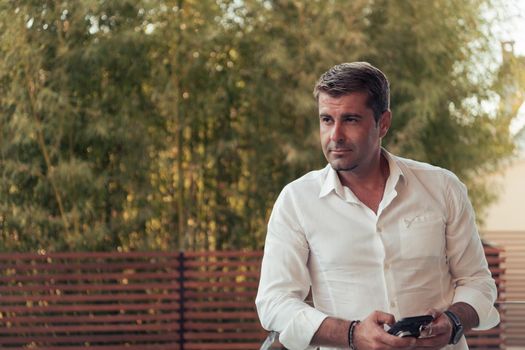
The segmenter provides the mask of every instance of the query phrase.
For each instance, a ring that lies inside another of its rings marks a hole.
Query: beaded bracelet
[[[355,320],[351,322],[350,325],[348,333],[348,342],[350,350],[357,350],[357,349],[353,341],[353,336],[355,327],[361,322],[359,320]]]

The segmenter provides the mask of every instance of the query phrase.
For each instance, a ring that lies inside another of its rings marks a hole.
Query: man
[[[322,75],[314,89],[319,111],[321,146],[328,163],[324,169],[311,172],[285,187],[276,202],[269,222],[259,288],[256,303],[261,322],[265,329],[280,332],[280,340],[288,349],[311,349],[319,346],[323,349],[441,349],[451,344],[450,349],[468,349],[463,333],[472,328],[487,329],[499,324],[499,315],[493,305],[496,297],[496,288],[489,272],[465,186],[449,171],[427,164],[394,156],[381,147],[381,141],[390,127],[392,114],[389,108],[389,82],[380,70],[365,62],[339,64]],[[431,313],[435,317],[425,337],[416,339],[411,337],[401,338],[389,334],[384,330],[401,318]],[[311,287],[314,307],[303,302]]]

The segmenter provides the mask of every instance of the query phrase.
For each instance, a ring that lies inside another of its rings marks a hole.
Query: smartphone
[[[428,325],[434,320],[433,316],[429,315],[423,315],[419,316],[403,318],[395,323],[388,331],[388,333],[399,337],[419,337],[424,327]]]

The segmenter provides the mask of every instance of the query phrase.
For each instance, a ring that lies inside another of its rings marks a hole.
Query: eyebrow
[[[354,113],[347,113],[342,115],[341,114],[341,118],[345,118],[352,117],[361,119],[365,118],[362,115]],[[333,116],[327,113],[322,113],[318,115],[320,116],[318,117],[328,117],[333,118]]]
[[[344,118],[347,117],[355,117],[361,119],[365,118],[362,115],[354,113],[346,113],[348,114],[344,114],[340,117]]]

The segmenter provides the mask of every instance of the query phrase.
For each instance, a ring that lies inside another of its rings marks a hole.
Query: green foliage
[[[383,69],[391,79],[394,124],[385,146],[396,152],[452,169],[468,184],[476,207],[481,210],[491,197],[483,179],[513,150],[507,126],[513,113],[490,115],[480,107],[509,84],[496,84],[511,74],[481,69],[485,57],[491,59],[485,21],[481,13],[490,1],[358,1],[168,0],[119,1],[78,0],[74,1],[6,1],[0,5],[0,115],[1,128],[0,250],[181,249],[221,249],[262,246],[268,214],[279,191],[287,182],[325,163],[318,144],[316,106],[311,94],[316,78],[330,66],[344,61],[367,60]]]
[[[494,39],[488,30],[492,25],[480,14],[498,4],[487,1],[411,1],[374,1],[375,10],[370,11],[367,41],[373,49],[364,58],[382,67],[390,79],[392,87],[393,126],[385,142],[387,148],[403,155],[438,165],[453,171],[467,184],[474,205],[480,215],[494,197],[485,180],[487,175],[494,172],[514,148],[509,132],[510,119],[517,113],[506,114],[502,108],[498,112],[484,110],[483,103],[489,101],[496,105],[493,96],[499,94],[504,101],[503,88],[494,82],[499,79],[514,79],[508,74],[500,74],[487,63],[496,61],[496,53],[491,51]],[[482,222],[483,214],[477,217]]]
[[[159,141],[163,128],[144,89],[150,75],[150,62],[147,57],[150,38],[134,31],[134,24],[141,22],[123,2],[115,8],[104,6],[97,8],[88,2],[77,4],[46,2],[26,3],[24,7],[13,1],[1,10],[2,27],[7,28],[1,35],[0,47],[3,53],[0,74],[3,83],[1,96],[2,114],[2,179],[1,184],[2,250],[20,250],[40,248],[52,250],[79,249],[104,249],[123,245],[130,235],[144,232],[146,219],[150,216],[147,196],[152,190],[149,178],[155,151],[162,145]],[[99,32],[90,34],[96,21],[99,27]]]

